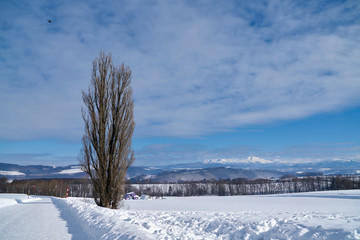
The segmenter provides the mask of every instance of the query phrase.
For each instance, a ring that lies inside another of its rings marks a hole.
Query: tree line
[[[132,183],[128,180],[125,186],[125,192],[135,192],[138,196],[147,195],[156,197],[171,196],[203,196],[210,195],[223,196],[246,195],[258,195],[305,192],[337,190],[356,189],[360,189],[360,176],[345,176],[340,175],[336,176],[299,177],[289,178],[283,178],[275,180],[271,179],[261,179],[249,180],[245,179],[219,180],[215,180],[196,182],[186,182],[166,184],[146,182],[148,183]],[[33,195],[44,195],[60,197],[65,197],[68,188],[68,195],[74,197],[93,197],[93,186],[91,181],[87,179],[44,179],[22,180],[15,180],[7,183],[6,179],[0,179],[0,193],[21,193]]]
[[[179,183],[167,184],[149,183],[133,184],[127,183],[127,191],[132,191],[142,196],[143,194],[160,197],[165,196],[201,196],[210,195],[223,196],[246,195],[259,195],[270,194],[293,193],[301,192],[324,191],[335,190],[360,189],[360,176],[343,176],[339,175],[337,176],[297,177],[291,178],[284,178],[275,180],[271,179],[259,179],[251,180],[243,179],[221,180],[216,180],[197,182],[192,181]]]
[[[79,197],[92,197],[92,185],[89,179],[41,179],[19,180],[13,180],[12,182],[8,182],[6,178],[0,178],[0,193],[20,193],[32,195],[54,196],[57,197],[66,197],[67,191],[69,196],[73,195]]]

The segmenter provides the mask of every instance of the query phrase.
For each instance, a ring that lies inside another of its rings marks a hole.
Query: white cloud
[[[81,104],[81,89],[87,88],[90,80],[91,63],[101,49],[112,52],[116,63],[123,61],[133,69],[133,85],[135,97],[136,136],[196,136],[223,131],[251,124],[258,124],[282,120],[303,118],[325,112],[336,111],[359,105],[360,79],[359,57],[360,53],[358,17],[359,5],[355,0],[344,3],[305,3],[302,7],[291,1],[272,1],[261,4],[243,1],[237,5],[230,2],[220,4],[215,2],[206,4],[187,2],[130,2],[90,4],[86,1],[58,3],[48,7],[46,2],[22,2],[18,5],[2,3],[6,9],[0,10],[2,27],[0,31],[2,55],[0,69],[1,78],[0,85],[0,139],[63,138],[80,139],[83,130],[80,110]],[[53,18],[53,24],[46,23],[46,18]]]

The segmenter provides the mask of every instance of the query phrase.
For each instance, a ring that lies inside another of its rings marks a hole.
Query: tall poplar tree
[[[134,152],[131,148],[132,138],[135,126],[133,111],[134,106],[133,93],[131,85],[131,70],[123,64],[119,66],[114,66],[111,54],[107,55],[101,51],[99,57],[94,60],[91,81],[88,91],[82,91],[82,98],[85,106],[82,110],[82,116],[85,123],[85,132],[82,141],[82,148],[80,160],[83,169],[90,177],[92,181],[94,198],[97,205],[114,209],[118,208],[124,191],[126,172],[135,159]]]

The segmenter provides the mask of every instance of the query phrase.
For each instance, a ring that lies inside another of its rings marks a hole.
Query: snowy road
[[[28,198],[24,195],[16,200],[17,203],[12,205],[0,208],[0,216],[1,220],[0,229],[0,239],[6,240],[17,239],[60,239],[62,240],[71,239],[71,236],[68,232],[67,223],[60,216],[60,212],[54,205],[51,198],[47,197],[26,199]]]

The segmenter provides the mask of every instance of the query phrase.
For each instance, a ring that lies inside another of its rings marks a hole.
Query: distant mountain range
[[[193,170],[164,171],[157,175],[153,175],[149,177],[152,180],[159,183],[179,182],[190,181],[217,180],[224,179],[235,179],[239,178],[246,179],[253,179],[264,178],[268,179],[273,178],[281,178],[284,174],[283,172],[266,170],[254,170],[238,169],[219,167],[217,168],[208,168]],[[143,180],[146,175],[144,176],[139,176],[134,178],[134,180]]]
[[[257,161],[240,162],[234,161],[227,161],[222,159],[203,162],[189,163],[154,167],[144,166],[134,166],[130,167],[127,173],[127,177],[134,180],[141,181],[149,179],[153,181],[160,182],[194,181],[244,178],[250,179],[263,178],[270,179],[272,178],[277,179],[284,176],[304,176],[327,175],[348,174],[352,175],[356,174],[360,174],[360,161],[351,160],[349,161],[330,161],[307,163],[298,163],[294,164],[286,163],[269,163],[261,160]],[[38,165],[33,165],[23,166],[14,164],[0,163],[0,177],[5,177],[10,180],[17,179],[59,178],[87,178],[87,176],[81,169],[79,165],[73,165],[57,167]]]
[[[79,178],[86,177],[86,174],[82,171],[78,165],[72,165],[61,167],[56,167],[40,165],[28,165],[24,166],[15,164],[0,163],[0,177],[5,177],[9,179],[25,179],[48,178]]]

